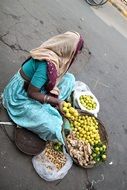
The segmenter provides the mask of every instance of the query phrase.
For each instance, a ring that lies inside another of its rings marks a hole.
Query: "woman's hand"
[[[40,93],[39,89],[38,89],[30,84],[28,88],[28,91],[27,92],[29,97],[39,101],[39,102],[44,103],[50,104],[56,108],[57,109],[58,109],[61,114],[64,115],[63,109],[63,105],[65,102],[66,101],[58,100],[60,99],[54,97],[50,95],[47,95]]]
[[[64,105],[65,101],[60,101],[58,105],[58,109],[60,112],[60,113],[64,115],[63,108],[63,103]]]

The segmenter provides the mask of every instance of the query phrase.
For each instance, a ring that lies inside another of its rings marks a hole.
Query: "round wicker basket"
[[[96,118],[97,122],[98,120],[99,126],[99,132],[101,140],[102,143],[106,145],[106,146],[108,149],[108,136],[106,130],[104,126],[100,120],[101,119]],[[69,129],[65,129],[63,128],[62,132],[65,144],[66,149],[69,154],[69,150],[67,145],[67,141],[66,139],[70,132],[70,131]],[[101,164],[103,162],[100,162],[92,165],[82,166],[80,167],[87,168],[92,168],[97,166]],[[95,117],[94,115],[89,113],[78,110],[78,111],[80,114],[81,115],[86,115],[90,116]],[[76,159],[71,156],[72,159],[76,165],[80,166],[77,159]],[[106,156],[107,154],[107,149],[106,150]]]

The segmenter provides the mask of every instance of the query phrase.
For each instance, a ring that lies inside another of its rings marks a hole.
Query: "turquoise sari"
[[[21,76],[19,72],[18,71],[12,78],[9,83],[4,90],[3,95],[3,104],[7,111],[10,117],[13,121],[15,123],[21,127],[27,128],[29,130],[39,135],[39,137],[43,139],[44,140],[57,140],[62,142],[63,144],[63,140],[61,132],[63,121],[61,116],[57,109],[56,109],[49,104],[43,104],[38,101],[35,100],[28,97],[27,93],[24,89],[24,80]],[[69,73],[66,73],[61,80],[58,86],[60,90],[59,100],[66,100],[70,95],[73,90],[75,83],[75,79],[73,75]],[[44,90],[43,93],[45,93]]]

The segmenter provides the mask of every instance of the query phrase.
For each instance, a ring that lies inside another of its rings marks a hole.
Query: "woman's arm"
[[[27,91],[29,97],[38,101],[42,103],[48,103],[52,105],[57,106],[59,107],[61,103],[61,101],[57,98],[55,98],[51,96],[45,95],[41,93],[40,94],[40,89],[35,87],[31,84],[30,84]]]
[[[31,60],[36,63],[33,64],[36,64],[37,68],[32,77],[29,84],[28,85],[27,92],[29,97],[38,101],[42,103],[48,103],[55,106],[60,107],[60,105],[61,101],[57,98],[40,93],[40,88],[41,90],[42,86],[46,86],[44,85],[48,82],[47,71],[47,65],[46,61]],[[29,71],[29,68],[27,68],[27,71]]]

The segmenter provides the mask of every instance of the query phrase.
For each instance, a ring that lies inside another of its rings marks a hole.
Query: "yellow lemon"
[[[71,120],[74,120],[75,119],[74,116],[71,116]]]
[[[77,131],[77,128],[74,128],[74,131]]]
[[[65,115],[68,119],[69,118],[71,117],[71,114],[67,112]]]
[[[106,158],[106,155],[102,155],[102,157],[105,161]]]
[[[68,111],[67,107],[64,107],[62,108],[64,112],[67,112]]]
[[[106,149],[106,145],[104,145],[102,146],[105,151]]]
[[[67,103],[69,108],[71,107],[71,103]]]
[[[91,141],[91,145],[94,145],[94,143],[95,142]]]
[[[77,111],[73,113],[73,116],[76,117],[79,115]]]
[[[72,107],[70,107],[69,110],[70,113],[74,113],[75,111],[76,110]]]
[[[64,105],[62,106],[67,108],[68,107],[68,103],[66,102],[65,102],[62,104]]]

